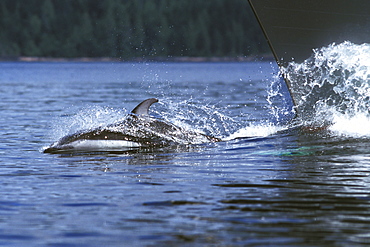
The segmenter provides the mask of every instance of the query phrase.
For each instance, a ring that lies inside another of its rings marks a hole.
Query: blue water
[[[31,246],[281,246],[364,246],[370,242],[369,228],[370,218],[370,140],[367,135],[350,135],[337,126],[335,130],[312,129],[305,126],[290,126],[280,119],[289,116],[288,98],[276,76],[276,65],[266,62],[250,63],[0,63],[1,129],[0,151],[1,157],[0,178],[0,245]],[[42,149],[64,135],[78,130],[99,126],[116,121],[143,100],[154,96],[161,101],[152,107],[152,113],[183,127],[223,138],[222,142],[198,145],[175,146],[116,153],[43,154]]]

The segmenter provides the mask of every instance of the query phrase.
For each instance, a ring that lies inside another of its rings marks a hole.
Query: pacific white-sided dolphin
[[[129,115],[123,120],[117,123],[106,126],[88,130],[83,130],[73,134],[65,136],[45,149],[44,152],[49,153],[81,151],[112,151],[135,148],[142,147],[156,147],[183,144],[197,144],[220,141],[220,139],[197,132],[187,130],[160,119],[149,116],[148,111],[152,104],[159,101],[155,97],[145,100],[135,107]]]

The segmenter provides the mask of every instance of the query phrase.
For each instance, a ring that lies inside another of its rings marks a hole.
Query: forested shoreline
[[[246,0],[102,0],[0,0],[0,57],[9,58],[22,56],[31,57],[61,57],[65,58],[90,57],[108,57],[122,60],[136,58],[172,57],[243,57],[267,53],[269,49],[252,12]]]

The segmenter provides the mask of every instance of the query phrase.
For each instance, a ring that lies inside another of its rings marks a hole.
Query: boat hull
[[[341,43],[345,41],[349,41],[355,44],[370,43],[370,0],[285,0],[248,0],[262,28],[279,66],[285,66],[292,61],[299,63],[310,57],[313,49],[320,48],[333,43]]]

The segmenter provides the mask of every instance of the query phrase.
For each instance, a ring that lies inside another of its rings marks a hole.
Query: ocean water
[[[292,104],[287,89],[279,78],[277,66],[269,62],[229,63],[0,63],[1,155],[0,178],[0,245],[7,246],[350,246],[365,246],[370,243],[370,133],[367,100],[369,70],[365,63],[350,67],[344,62],[327,64],[330,69],[318,75],[315,57],[305,64],[316,73],[314,78],[344,78],[329,83],[340,96],[329,102],[320,98],[307,104],[316,106],[309,110],[301,101],[299,107],[300,117],[293,119]],[[160,102],[152,106],[151,113],[177,125],[221,138],[222,142],[132,150],[125,152],[105,152],[50,154],[42,153],[43,149],[63,136],[77,131],[106,125],[119,120],[143,100],[152,97],[158,98]],[[307,80],[305,91],[300,97],[307,98],[314,93],[322,94],[316,80]],[[331,61],[338,61],[325,53],[326,49],[358,49],[358,45],[348,44],[344,47],[332,46],[319,51]],[[291,64],[289,76],[299,76],[303,65]],[[349,77],[359,72],[363,77]]]

